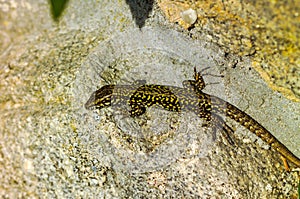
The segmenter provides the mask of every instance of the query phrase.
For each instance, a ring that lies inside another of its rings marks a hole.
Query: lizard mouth
[[[95,95],[94,92],[85,104],[84,107],[88,110],[94,110],[96,108],[94,103],[95,101]]]

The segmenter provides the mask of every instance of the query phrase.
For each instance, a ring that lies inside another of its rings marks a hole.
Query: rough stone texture
[[[210,1],[200,0],[185,0],[181,1],[169,0],[158,0],[158,4],[170,21],[178,23],[185,28],[191,28],[189,24],[186,24],[180,15],[183,11],[191,8],[197,11],[198,15],[198,21],[192,26],[193,31],[202,32],[205,39],[217,44],[225,51],[230,54],[235,54],[252,57],[252,62],[253,66],[272,89],[280,92],[293,101],[300,101],[300,60],[299,56],[300,52],[300,31],[299,26],[300,16],[299,12],[300,8],[300,0],[268,1],[256,1],[240,0],[224,1],[214,0]]]
[[[0,68],[0,192],[1,198],[182,198],[284,198],[296,196],[297,182],[297,174],[285,172],[278,154],[271,150],[248,131],[232,121],[228,122],[237,130],[233,138],[237,146],[230,146],[218,131],[216,141],[209,127],[202,127],[202,121],[190,113],[178,114],[151,108],[142,117],[133,119],[121,111],[116,111],[114,107],[94,112],[85,110],[83,104],[94,90],[107,83],[131,83],[142,78],[151,83],[159,83],[179,86],[183,80],[192,78],[194,64],[200,69],[210,66],[204,73],[221,75],[225,77],[204,75],[207,85],[205,91],[224,98],[250,114],[269,130],[299,156],[300,139],[299,135],[300,111],[299,104],[288,101],[279,94],[271,91],[252,69],[249,58],[229,55],[210,42],[201,39],[201,34],[194,29],[190,31],[184,30],[166,20],[155,5],[149,7],[144,27],[139,28],[135,22],[128,1],[71,1],[59,23],[55,24],[51,19],[46,1],[8,1],[0,4],[1,31]]]

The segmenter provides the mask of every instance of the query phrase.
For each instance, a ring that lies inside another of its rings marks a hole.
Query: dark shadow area
[[[126,2],[129,6],[134,20],[136,24],[139,28],[142,28],[145,24],[145,20],[149,17],[149,13],[152,11],[154,3],[154,0],[126,0]]]
[[[53,17],[54,21],[58,21],[68,2],[68,0],[52,0],[48,1],[50,2],[52,17]]]

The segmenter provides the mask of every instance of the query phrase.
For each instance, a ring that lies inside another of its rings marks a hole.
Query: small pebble
[[[197,15],[196,11],[191,8],[182,12],[181,13],[181,17],[183,21],[187,23],[192,25],[193,24],[195,23],[197,19]]]

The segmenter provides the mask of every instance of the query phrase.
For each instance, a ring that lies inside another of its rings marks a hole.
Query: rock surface
[[[94,90],[104,85],[113,83],[130,84],[138,80],[145,80],[150,83],[181,86],[181,81],[192,78],[194,65],[200,70],[210,66],[204,72],[207,85],[205,92],[211,93],[229,101],[248,113],[263,125],[296,154],[300,157],[299,144],[300,109],[298,103],[291,102],[268,88],[258,75],[252,68],[250,57],[232,54],[228,57],[226,52],[215,44],[194,29],[186,30],[165,19],[160,9],[155,5],[149,5],[147,11],[140,17],[134,12],[135,6],[127,1],[71,1],[58,24],[52,21],[47,1],[8,1],[0,5],[1,16],[0,81],[0,197],[7,198],[173,198],[283,198],[297,196],[297,174],[285,172],[279,155],[258,139],[247,130],[232,121],[227,121],[235,130],[234,140],[237,146],[230,146],[218,131],[216,139],[208,126],[203,126],[203,122],[190,113],[178,114],[152,108],[148,109],[145,115],[138,118],[131,118],[123,112],[110,108],[99,111],[89,111],[84,109],[84,104]],[[137,23],[137,19],[146,21]]]

